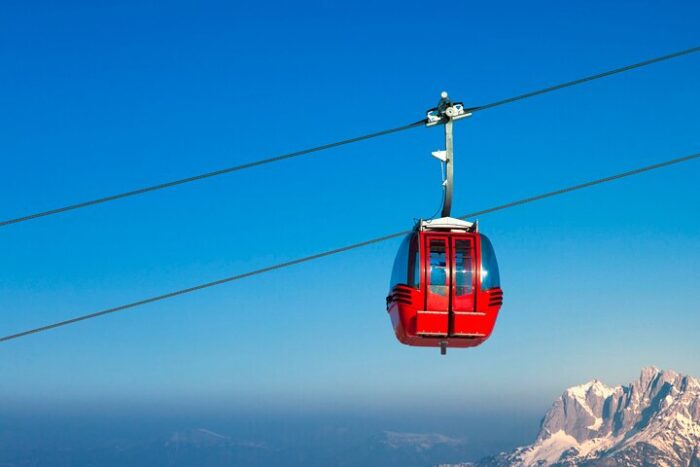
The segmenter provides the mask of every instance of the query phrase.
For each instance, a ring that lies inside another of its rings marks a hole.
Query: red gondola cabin
[[[398,340],[407,345],[440,347],[443,354],[448,347],[472,347],[482,344],[491,334],[502,302],[502,293],[497,262],[494,250],[488,238],[478,232],[476,224],[449,217],[444,217],[435,220],[418,222],[414,231],[405,238],[396,256],[387,303],[387,309]]]

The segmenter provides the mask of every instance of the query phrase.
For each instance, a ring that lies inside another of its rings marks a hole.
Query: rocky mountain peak
[[[569,388],[556,399],[542,421],[540,432],[533,444],[483,461],[480,466],[495,466],[606,465],[633,465],[700,466],[700,380],[669,370],[661,370],[653,366],[642,369],[638,379],[625,386],[609,387],[597,379]]]

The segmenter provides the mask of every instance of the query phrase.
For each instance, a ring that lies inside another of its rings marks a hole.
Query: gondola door
[[[451,290],[451,316],[449,334],[455,337],[482,337],[482,322],[485,315],[476,311],[476,257],[475,238],[471,237],[451,237],[451,255],[453,286]]]
[[[418,311],[416,331],[418,335],[436,337],[447,336],[449,332],[449,326],[451,271],[450,264],[451,258],[449,237],[444,235],[425,234],[424,241],[425,299],[425,306],[423,310]]]

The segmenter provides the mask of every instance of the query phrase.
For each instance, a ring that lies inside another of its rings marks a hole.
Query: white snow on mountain
[[[485,467],[571,466],[584,464],[588,466],[646,465],[665,466],[700,466],[700,380],[691,377],[650,367],[643,369],[637,380],[626,386],[609,387],[597,380],[567,389],[554,403],[543,419],[540,431],[534,443],[481,461],[475,465]]]

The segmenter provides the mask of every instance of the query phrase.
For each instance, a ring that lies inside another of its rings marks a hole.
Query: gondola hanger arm
[[[432,152],[433,157],[445,164],[445,178],[443,182],[443,201],[441,217],[450,217],[453,193],[454,175],[453,121],[472,116],[471,112],[465,109],[463,103],[459,102],[452,102],[449,97],[447,92],[443,91],[437,107],[430,109],[426,115],[426,126],[430,127],[440,124],[444,124],[445,145],[445,149]]]

